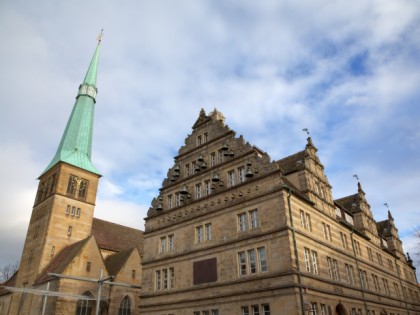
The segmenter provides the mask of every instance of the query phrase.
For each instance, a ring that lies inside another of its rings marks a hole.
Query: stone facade
[[[178,154],[147,214],[144,232],[93,218],[99,175],[62,162],[57,163],[41,176],[19,270],[11,285],[20,288],[55,291],[68,296],[58,297],[0,290],[0,314],[93,314],[96,310],[98,283],[52,277],[50,273],[93,279],[113,275],[113,281],[124,286],[102,286],[100,314],[201,315],[240,314],[244,315],[301,314],[420,314],[419,289],[411,259],[403,254],[401,241],[391,213],[385,221],[376,222],[360,182],[354,195],[334,200],[329,182],[317,154],[317,150],[310,137],[303,151],[273,162],[267,153],[248,143],[225,125],[223,115],[216,110],[207,115],[203,109]],[[84,301],[74,295],[92,299]]]
[[[140,314],[184,314],[199,315],[244,314],[337,314],[420,314],[419,290],[411,260],[405,256],[391,214],[387,221],[375,222],[360,182],[357,194],[334,201],[324,168],[317,155],[317,150],[310,137],[304,150],[278,161],[272,161],[266,153],[244,141],[225,125],[223,115],[216,110],[208,115],[202,110],[178,155],[148,213],[145,224],[143,258],[143,277]]]

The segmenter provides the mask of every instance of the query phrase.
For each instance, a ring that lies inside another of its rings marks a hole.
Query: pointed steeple
[[[46,172],[60,161],[73,165],[96,174],[100,175],[99,171],[94,167],[91,161],[91,155],[93,128],[94,112],[94,106],[96,102],[97,87],[96,86],[97,70],[99,55],[99,50],[101,39],[100,35],[96,49],[83,82],[80,86],[72,112],[68,121],[55,156],[42,174]]]

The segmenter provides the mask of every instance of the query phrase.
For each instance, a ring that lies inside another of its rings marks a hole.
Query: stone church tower
[[[91,233],[98,182],[100,174],[91,161],[91,153],[94,111],[97,91],[96,84],[100,39],[87,72],[82,84],[80,85],[74,106],[56,153],[51,162],[39,177],[39,184],[27,233],[16,282],[16,287],[31,288],[42,271],[63,248],[88,237]],[[14,293],[11,304],[10,314],[29,314],[31,307],[31,300],[34,296],[23,293]]]

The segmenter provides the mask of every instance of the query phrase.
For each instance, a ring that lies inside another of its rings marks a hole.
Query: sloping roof
[[[0,285],[4,286],[13,287],[15,286],[18,272],[17,270],[12,276],[12,277],[3,283],[0,283]],[[8,294],[12,292],[4,288],[0,288],[0,296]]]
[[[353,204],[355,204],[359,203],[359,195],[357,194],[353,194],[355,195],[352,195],[334,200],[335,202],[347,210],[347,211],[352,212],[353,208],[354,210]]]
[[[92,230],[91,234],[95,237],[99,248],[104,249],[110,250],[118,252],[127,250],[131,248],[136,247],[141,250],[143,243],[143,233],[142,231],[103,220],[95,218],[93,218]]]
[[[62,273],[68,265],[80,251],[90,238],[89,237],[70,245],[62,249],[52,260],[44,269],[38,277],[35,282],[35,284],[39,284],[54,278],[55,277],[48,276],[48,273]]]
[[[378,232],[378,234],[384,237],[388,236],[392,236],[391,230],[392,228],[390,221],[391,220],[385,220],[376,223]]]
[[[301,151],[294,154],[284,158],[278,161],[277,162],[279,166],[285,175],[296,171],[301,170],[304,168],[304,161],[305,151]],[[301,163],[297,162],[301,161]]]
[[[116,276],[121,269],[124,265],[135,249],[134,247],[130,249],[125,251],[124,251],[111,255],[108,256],[105,260],[105,265],[109,275]]]

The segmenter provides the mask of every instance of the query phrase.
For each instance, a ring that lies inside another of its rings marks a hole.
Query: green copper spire
[[[97,90],[96,85],[97,69],[100,45],[102,33],[98,39],[98,44],[83,83],[80,85],[76,101],[60,142],[58,149],[53,159],[42,174],[46,172],[60,161],[73,165],[96,174],[100,175],[99,171],[94,167],[91,161],[91,153],[94,115],[94,106],[96,102],[96,98]]]

